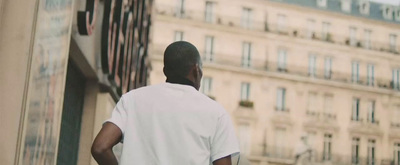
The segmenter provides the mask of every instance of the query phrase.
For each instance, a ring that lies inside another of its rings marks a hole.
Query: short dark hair
[[[192,44],[188,42],[184,41],[178,41],[169,45],[166,49],[164,53],[164,74],[168,77],[185,77],[188,75],[191,68],[192,67],[197,64],[201,65],[200,55],[196,47]]]

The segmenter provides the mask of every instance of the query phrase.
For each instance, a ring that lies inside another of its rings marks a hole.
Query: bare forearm
[[[118,161],[117,161],[116,157],[111,149],[110,149],[108,150],[107,150],[99,152],[92,152],[92,154],[94,158],[97,162],[100,165],[118,165]]]

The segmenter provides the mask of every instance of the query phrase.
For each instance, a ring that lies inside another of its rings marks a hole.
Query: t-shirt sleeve
[[[211,150],[211,161],[214,162],[214,161],[219,159],[230,155],[234,156],[240,153],[237,137],[236,137],[232,122],[229,115],[225,114],[219,118],[215,133],[213,139],[212,137]]]
[[[121,97],[121,98],[116,105],[112,112],[111,118],[110,118],[103,123],[109,122],[114,124],[118,127],[119,127],[122,133],[122,138],[121,142],[123,142],[123,139],[125,131],[126,126],[127,114],[123,99],[123,97]]]

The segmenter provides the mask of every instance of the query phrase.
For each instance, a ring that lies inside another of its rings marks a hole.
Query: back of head
[[[185,41],[178,41],[169,45],[166,49],[164,53],[164,74],[168,77],[182,77],[182,78],[186,77],[189,73],[190,69],[197,64],[201,65],[200,55],[196,47],[190,43]]]

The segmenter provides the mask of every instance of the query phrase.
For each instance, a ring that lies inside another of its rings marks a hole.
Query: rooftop
[[[337,13],[370,19],[391,23],[400,24],[400,6],[393,5],[374,2],[367,0],[268,0],[277,2],[284,3],[301,6],[312,8],[320,10],[329,11]]]

